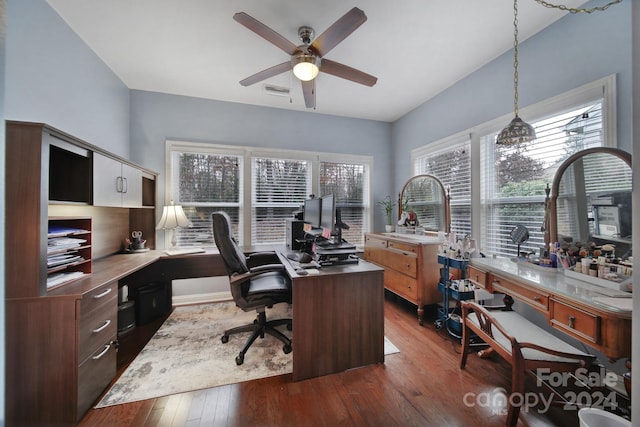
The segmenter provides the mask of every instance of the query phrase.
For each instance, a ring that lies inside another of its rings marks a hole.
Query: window
[[[336,210],[340,210],[340,221],[348,226],[342,229],[342,237],[349,242],[360,245],[364,244],[364,233],[369,230],[367,213],[368,205],[368,170],[367,165],[361,163],[320,161],[320,196],[333,194],[336,202]]]
[[[231,217],[234,237],[242,245],[285,244],[285,218],[292,218],[294,213],[299,210],[310,194],[323,195],[332,194],[336,195],[336,205],[341,208],[342,220],[350,229],[343,232],[343,238],[352,243],[361,245],[364,241],[364,233],[370,230],[371,217],[369,183],[369,171],[372,160],[370,156],[350,156],[285,150],[261,151],[246,147],[234,147],[210,144],[167,141],[167,192],[165,200],[171,200],[182,206],[193,227],[176,229],[179,246],[214,246],[211,228],[211,213],[218,210],[225,210]]]
[[[515,225],[525,225],[529,231],[530,239],[522,245],[520,250],[539,254],[540,248],[545,245],[543,225],[545,212],[544,205],[546,187],[551,185],[556,171],[560,164],[572,154],[583,149],[604,145],[604,134],[602,117],[603,99],[598,99],[584,105],[578,106],[559,112],[548,118],[532,123],[536,131],[536,140],[530,143],[511,146],[500,146],[495,143],[497,132],[492,132],[481,137],[481,159],[482,163],[481,184],[481,195],[482,217],[481,238],[484,248],[491,253],[506,256],[517,256],[517,246],[511,241],[510,232]]]
[[[252,161],[252,173],[251,240],[253,244],[284,243],[285,239],[285,218],[292,218],[295,211],[300,211],[300,207],[311,192],[311,171],[310,162],[303,160],[291,160],[274,158],[254,157]]]
[[[460,238],[471,234],[471,165],[470,142],[468,134],[447,139],[424,148],[414,151],[413,156],[414,171],[416,175],[423,174],[429,174],[438,178],[450,193],[451,232]]]
[[[241,196],[242,156],[234,155],[212,154],[179,150],[171,152],[171,163],[173,167],[171,197],[175,204],[182,205],[186,215],[194,227],[177,229],[178,246],[209,246],[213,244],[213,239],[211,227],[211,215],[214,211],[223,210],[229,214],[234,225],[234,235],[241,240],[241,229],[238,225]]]

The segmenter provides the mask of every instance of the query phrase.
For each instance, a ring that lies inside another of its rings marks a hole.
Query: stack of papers
[[[47,288],[53,287],[78,278],[84,276],[84,273],[80,271],[76,272],[64,273],[53,274],[48,276],[47,281]]]

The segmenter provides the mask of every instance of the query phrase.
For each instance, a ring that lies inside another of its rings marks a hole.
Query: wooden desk
[[[383,269],[366,261],[351,265],[327,266],[320,269],[318,275],[298,275],[288,259],[279,253],[280,258],[292,280],[293,292],[293,380],[297,381],[338,372],[365,365],[384,362],[384,304]]]
[[[504,293],[532,307],[545,316],[550,326],[572,337],[605,354],[611,361],[631,356],[631,320],[632,312],[599,301],[599,297],[606,297],[600,287],[567,277],[561,271],[551,270],[547,271],[521,262],[517,263],[505,258],[472,258],[468,268],[468,276],[471,281],[491,292]]]

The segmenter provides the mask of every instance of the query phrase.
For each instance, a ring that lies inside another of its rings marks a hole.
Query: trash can
[[[580,427],[631,427],[631,422],[619,416],[601,409],[593,408],[581,408],[578,412]]]

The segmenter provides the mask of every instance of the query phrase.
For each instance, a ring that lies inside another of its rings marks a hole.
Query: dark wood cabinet
[[[149,248],[155,248],[155,210],[156,174],[139,167],[137,172],[139,192],[136,207],[98,207],[93,205],[93,156],[111,155],[90,144],[43,124],[8,121],[6,125],[6,214],[5,219],[6,251],[5,255],[6,365],[6,425],[75,425],[115,377],[116,370],[118,279],[157,258],[154,254],[137,257],[112,254],[119,250],[122,241],[133,230],[143,230]],[[52,239],[71,240],[72,246],[51,247]],[[120,158],[120,162],[135,170],[135,166]],[[97,251],[102,259],[94,260]],[[63,273],[62,280],[53,283]]]

